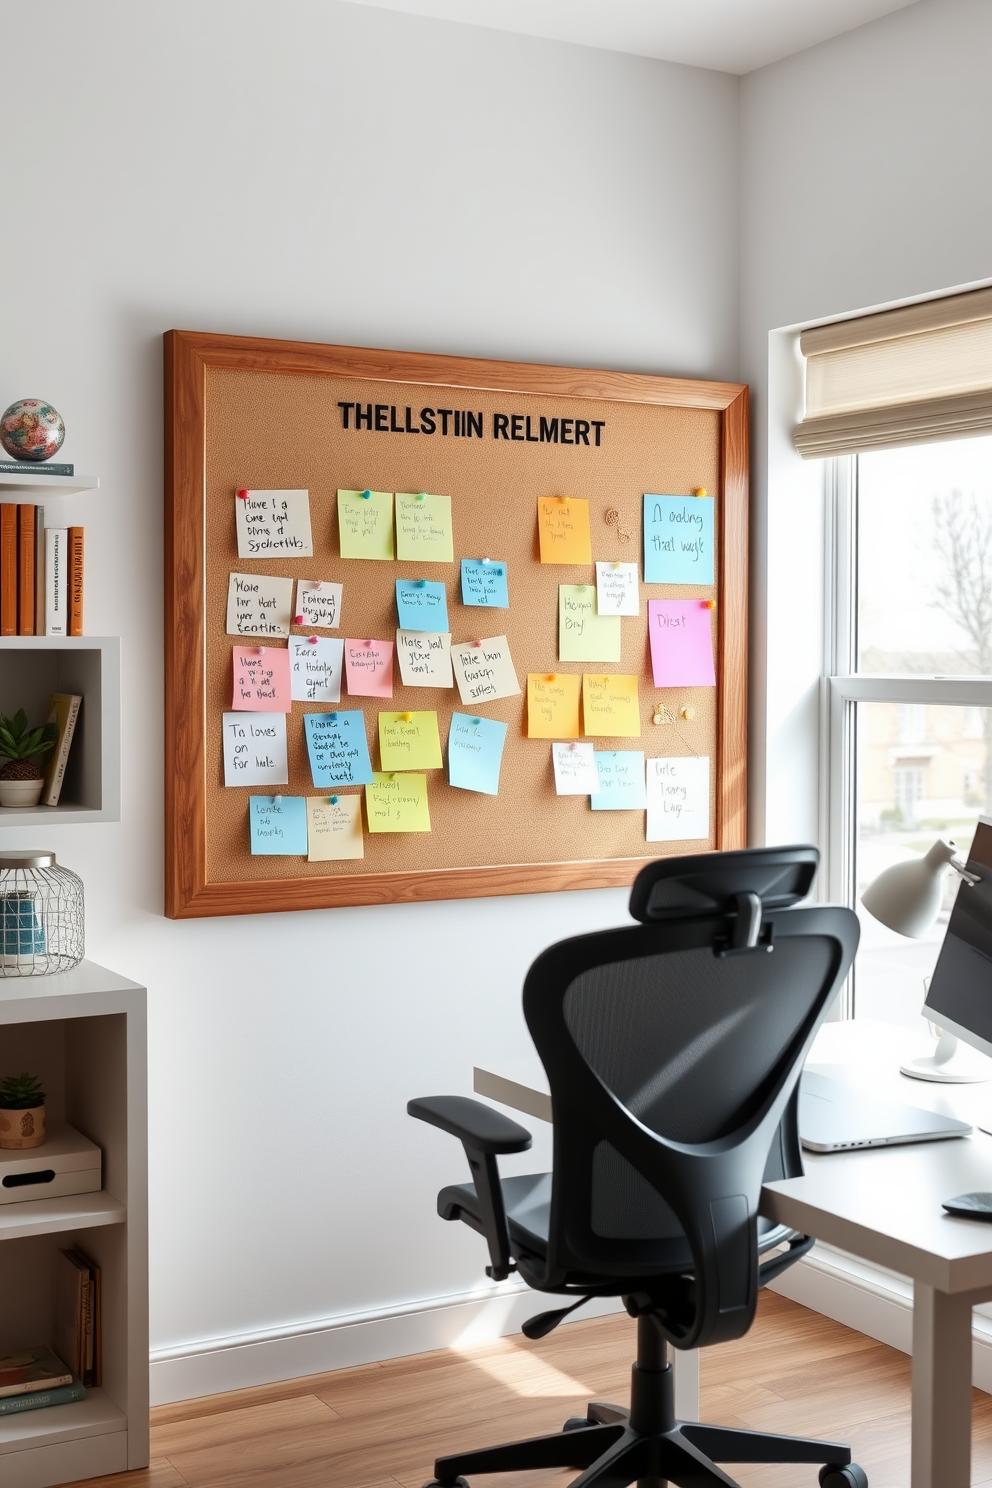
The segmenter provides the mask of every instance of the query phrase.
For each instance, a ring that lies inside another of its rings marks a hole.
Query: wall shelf
[[[126,1222],[127,1213],[126,1206],[106,1191],[41,1200],[33,1200],[0,1206],[0,1240],[48,1234],[55,1234],[102,1225]]]
[[[100,488],[99,477],[91,475],[56,476],[52,475],[34,476],[0,472],[0,501],[12,501],[37,504],[57,496],[71,494]]]

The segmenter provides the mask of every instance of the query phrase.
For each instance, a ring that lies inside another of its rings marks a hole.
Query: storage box
[[[0,1150],[0,1204],[5,1204],[98,1191],[102,1185],[102,1154],[100,1148],[67,1123],[56,1122],[50,1124],[44,1145],[30,1150]]]

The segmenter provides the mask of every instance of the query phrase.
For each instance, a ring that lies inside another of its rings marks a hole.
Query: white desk
[[[764,1185],[761,1208],[762,1214],[912,1278],[914,1285],[912,1383],[912,1488],[969,1488],[971,1449],[971,1312],[974,1305],[992,1299],[992,1224],[951,1218],[941,1209],[941,1200],[962,1192],[992,1189],[992,1137],[976,1132],[972,1138],[824,1155],[804,1154],[805,1176]],[[992,1112],[992,1084],[953,1087],[912,1080],[898,1074],[899,1061],[925,1050],[921,1039],[904,1029],[868,1022],[825,1024],[814,1045],[810,1061],[882,1093],[893,1092],[905,1101],[972,1120]],[[475,1069],[475,1092],[547,1122],[552,1120],[551,1100],[543,1067],[535,1055],[531,1061]]]

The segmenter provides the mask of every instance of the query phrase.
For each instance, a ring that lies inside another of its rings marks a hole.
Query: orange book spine
[[[69,577],[69,636],[83,636],[84,564],[84,529],[80,527],[69,527],[68,533]]]
[[[21,503],[18,507],[18,561],[19,565],[18,582],[19,607],[18,634],[25,636],[35,634],[35,505]]]
[[[0,635],[16,635],[18,618],[17,585],[18,553],[17,534],[17,506],[11,503],[3,503],[0,507]]]

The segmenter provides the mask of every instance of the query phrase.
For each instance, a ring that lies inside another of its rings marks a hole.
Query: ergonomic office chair
[[[758,1218],[761,1181],[803,1172],[797,1126],[798,1080],[809,1046],[853,960],[860,934],[855,914],[843,907],[792,907],[810,891],[819,858],[815,847],[799,847],[703,855],[658,861],[641,871],[632,888],[630,910],[639,925],[567,939],[541,953],[526,976],[523,998],[526,1021],[549,1078],[554,1117],[552,1173],[499,1178],[496,1156],[528,1149],[530,1133],[492,1107],[460,1096],[411,1100],[407,1112],[461,1139],[474,1182],[444,1188],[437,1198],[440,1217],[464,1222],[487,1238],[494,1280],[516,1270],[532,1288],[579,1299],[523,1325],[527,1337],[542,1337],[584,1300],[618,1295],[638,1324],[630,1409],[595,1403],[555,1435],[438,1458],[431,1488],[462,1488],[465,1474],[568,1467],[583,1470],[572,1488],[735,1485],[716,1462],[820,1463],[823,1488],[868,1488],[846,1445],[676,1421],[669,1347],[691,1349],[742,1337],[754,1319],[758,1289],[806,1252],[813,1240]]]

